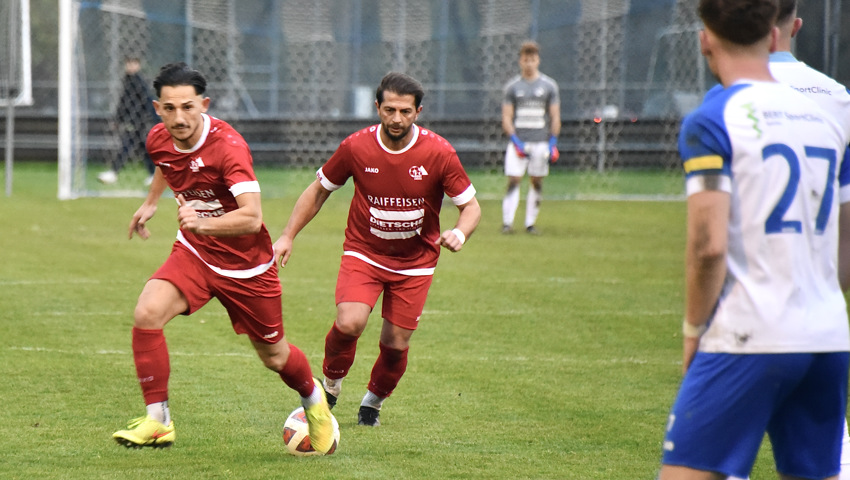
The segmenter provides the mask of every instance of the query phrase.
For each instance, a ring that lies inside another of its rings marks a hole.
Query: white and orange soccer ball
[[[283,440],[287,450],[291,454],[297,456],[304,456],[321,455],[321,453],[314,450],[310,443],[309,430],[305,412],[303,407],[299,407],[292,412],[285,421],[283,429]],[[339,426],[336,419],[333,415],[331,416],[334,432],[334,442],[332,448],[326,453],[329,455],[335,451],[339,444],[340,436]]]

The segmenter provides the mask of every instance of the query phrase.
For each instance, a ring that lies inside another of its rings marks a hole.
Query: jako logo
[[[415,180],[422,180],[422,177],[428,175],[428,173],[423,166],[418,167],[414,166],[409,168],[409,172],[410,176]]]
[[[379,173],[379,169],[376,167],[366,167],[365,170],[366,173]]]
[[[276,331],[269,334],[263,335],[263,338],[267,339],[271,339],[277,337],[279,333],[280,332]]]

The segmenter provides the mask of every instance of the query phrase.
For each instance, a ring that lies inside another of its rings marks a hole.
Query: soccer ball
[[[303,407],[299,407],[290,414],[284,423],[283,432],[283,440],[289,454],[297,456],[304,456],[321,455],[321,453],[314,450],[311,445],[307,420]],[[333,454],[339,444],[340,436],[339,426],[335,417],[331,415],[333,430],[334,442],[327,454]]]

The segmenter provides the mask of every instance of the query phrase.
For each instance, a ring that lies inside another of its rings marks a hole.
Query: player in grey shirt
[[[526,41],[521,46],[519,56],[520,73],[505,85],[502,107],[502,124],[504,132],[511,138],[505,154],[505,173],[508,178],[507,192],[503,200],[503,222],[502,233],[512,233],[514,219],[520,198],[520,181],[527,171],[531,185],[527,195],[525,225],[526,233],[538,234],[535,224],[539,211],[543,178],[549,174],[549,160],[553,163],[558,160],[557,138],[561,129],[559,91],[556,81],[539,71],[540,58],[538,45],[532,41]]]

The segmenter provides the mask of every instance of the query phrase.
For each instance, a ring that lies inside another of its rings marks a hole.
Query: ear
[[[780,32],[778,27],[774,26],[771,30],[770,35],[770,39],[769,52],[774,53],[777,49],[778,40]]]
[[[803,23],[803,19],[798,17],[799,18],[795,18],[792,28],[791,32],[791,36],[792,38],[796,36],[796,35],[802,27]]]
[[[700,51],[703,56],[708,57],[711,55],[711,50],[710,41],[707,34],[705,30],[700,30],[698,34],[699,38],[700,47]]]
[[[209,107],[210,103],[210,97],[204,97],[201,103],[202,111],[204,113],[206,113]]]
[[[152,101],[155,110],[158,116],[159,114],[160,118],[162,115],[160,112],[161,104],[159,101],[155,100]]]

